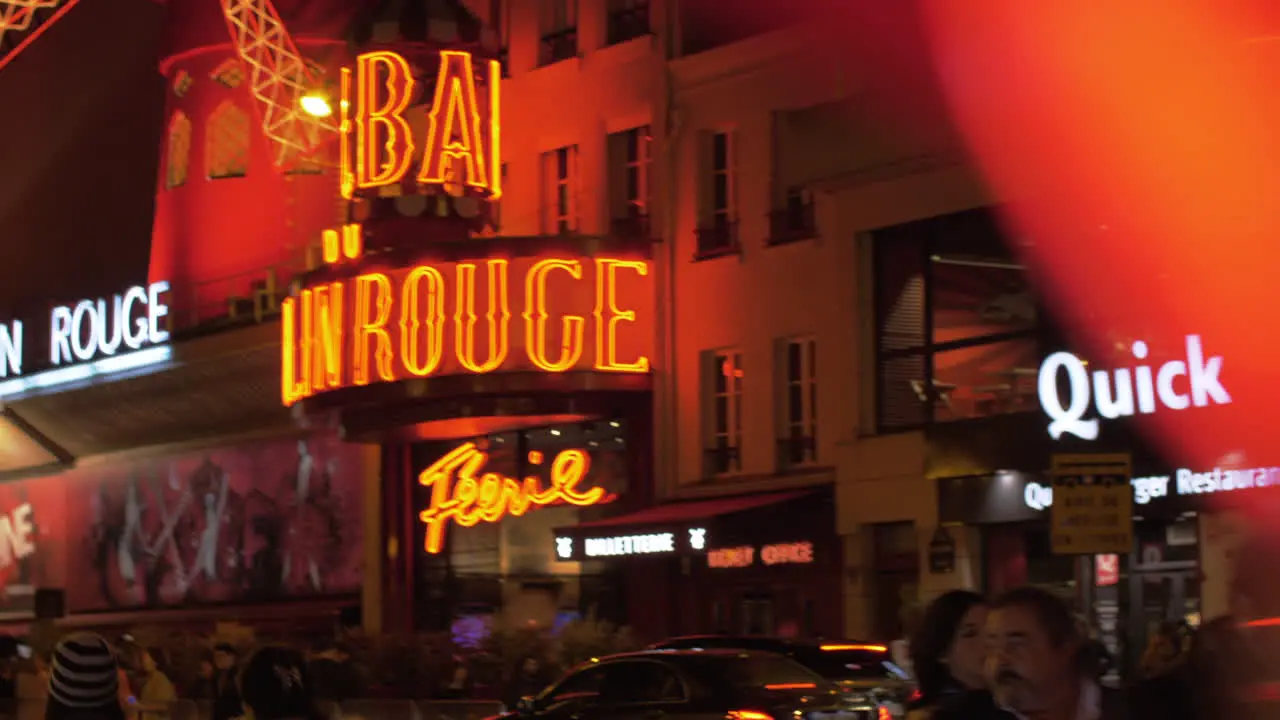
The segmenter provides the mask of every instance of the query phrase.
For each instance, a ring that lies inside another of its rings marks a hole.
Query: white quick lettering
[[[670,553],[675,551],[674,533],[655,533],[649,534],[603,538],[589,538],[584,541],[584,552],[587,557],[599,557]]]
[[[1219,378],[1224,360],[1221,356],[1205,357],[1200,336],[1188,335],[1185,342],[1187,361],[1173,360],[1161,365],[1154,374],[1149,366],[1094,371],[1090,383],[1090,374],[1082,360],[1068,352],[1054,353],[1045,359],[1038,372],[1038,392],[1041,406],[1051,420],[1047,431],[1055,439],[1069,433],[1087,441],[1098,437],[1099,419],[1084,419],[1092,402],[1099,416],[1110,419],[1156,412],[1158,402],[1171,410],[1229,404],[1232,400]],[[1149,353],[1146,343],[1138,340],[1131,348],[1136,360],[1145,360]],[[1064,400],[1059,393],[1058,380],[1060,372],[1066,372],[1070,396]]]
[[[168,282],[156,282],[147,287],[133,287],[121,295],[115,295],[110,303],[106,299],[82,300],[74,306],[57,307],[51,312],[50,361],[55,365],[89,361],[97,356],[112,356],[121,351],[122,346],[128,350],[137,350],[146,345],[158,345],[168,341],[169,333],[163,326],[163,319],[168,315],[169,309],[162,296],[170,290]]]
[[[1152,499],[1166,497],[1169,491],[1170,476],[1150,476],[1130,479],[1134,494],[1134,503],[1138,505],[1147,505]],[[1050,507],[1053,502],[1053,488],[1032,482],[1025,485],[1023,499],[1025,506],[1037,511],[1041,511]]]
[[[34,526],[32,522],[32,506],[25,502],[6,514],[0,515],[0,569],[6,568],[14,562],[27,557],[35,552]]]

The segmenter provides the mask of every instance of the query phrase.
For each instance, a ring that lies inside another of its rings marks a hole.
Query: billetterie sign
[[[161,281],[145,286],[135,286],[109,298],[85,299],[72,304],[55,307],[50,313],[47,337],[49,344],[35,351],[46,354],[47,362],[54,370],[43,369],[36,383],[14,382],[36,377],[27,374],[30,335],[21,319],[0,325],[0,380],[0,395],[12,394],[33,386],[45,387],[63,382],[146,364],[137,359],[142,351],[168,343],[170,334],[167,328],[169,283]],[[153,354],[142,358],[152,362]],[[77,372],[66,373],[73,366]]]
[[[1055,441],[1067,433],[1085,440],[1095,440],[1099,433],[1099,418],[1113,419],[1157,412],[1161,408],[1170,411],[1179,411],[1194,407],[1229,404],[1232,400],[1220,377],[1225,362],[1221,356],[1207,355],[1198,334],[1185,337],[1185,360],[1171,360],[1155,368],[1145,364],[1090,372],[1083,360],[1070,352],[1057,352],[1047,357],[1040,366],[1038,376],[1038,394],[1041,407],[1050,420],[1048,432]],[[1149,350],[1146,342],[1136,341],[1131,348],[1134,359],[1140,361],[1148,358]],[[1060,392],[1059,376],[1066,376],[1067,393]],[[1087,417],[1095,412],[1098,417]]]

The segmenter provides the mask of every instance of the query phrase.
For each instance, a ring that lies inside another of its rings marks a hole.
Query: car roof
[[[752,646],[772,646],[785,649],[814,648],[826,646],[836,646],[831,649],[868,650],[884,648],[885,646],[877,644],[845,640],[830,640],[786,638],[767,636],[703,634],[672,637],[650,646],[652,648],[661,648],[671,645],[691,646],[701,642],[713,643],[721,648],[727,649],[729,643],[740,642]]]
[[[614,654],[595,659],[600,662],[628,659],[655,659],[697,657],[701,658],[706,657],[746,657],[764,655],[772,655],[771,653],[733,648],[683,649],[664,649],[653,648],[644,650]]]

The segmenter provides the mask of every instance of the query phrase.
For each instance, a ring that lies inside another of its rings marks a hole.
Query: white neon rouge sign
[[[1092,372],[1092,377],[1081,359],[1069,352],[1057,352],[1046,358],[1040,366],[1038,377],[1038,395],[1043,410],[1052,420],[1048,427],[1049,434],[1055,440],[1067,433],[1086,440],[1096,440],[1099,430],[1099,419],[1084,419],[1092,403],[1100,417],[1112,419],[1156,412],[1158,402],[1169,410],[1183,410],[1193,406],[1224,405],[1232,402],[1219,377],[1224,363],[1221,355],[1206,358],[1198,335],[1187,335],[1186,340],[1186,361],[1172,359],[1155,370],[1145,365]],[[1145,342],[1137,341],[1131,347],[1136,360],[1145,360],[1150,352]],[[1058,374],[1065,371],[1069,384],[1069,395],[1064,400],[1058,390]],[[1186,392],[1178,388],[1185,383]]]
[[[56,307],[51,312],[49,338],[49,359],[54,369],[23,377],[24,343],[23,323],[19,320],[0,325],[0,378],[13,378],[0,381],[0,398],[34,389],[48,387],[155,364],[170,359],[170,349],[162,345],[171,337],[163,322],[169,311],[166,296],[170,289],[169,282],[160,281],[147,286],[136,286],[110,299],[85,299],[73,305]]]

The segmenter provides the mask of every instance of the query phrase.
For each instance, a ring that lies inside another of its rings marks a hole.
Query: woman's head
[[[251,711],[254,720],[311,719],[319,716],[308,674],[305,659],[299,651],[281,646],[265,646],[254,652],[246,662],[239,676],[239,683],[242,700],[247,710]]]
[[[102,637],[92,633],[77,633],[60,640],[54,651],[49,683],[49,698],[46,708],[46,720],[59,720],[88,716],[123,720],[123,709],[120,704],[119,691],[119,668],[114,650]]]
[[[911,643],[911,656],[921,695],[927,699],[937,695],[953,682],[968,688],[980,688],[983,684],[984,648],[982,638],[982,628],[985,621],[986,607],[983,597],[971,591],[957,590],[941,595],[930,604],[924,615],[919,630]]]

